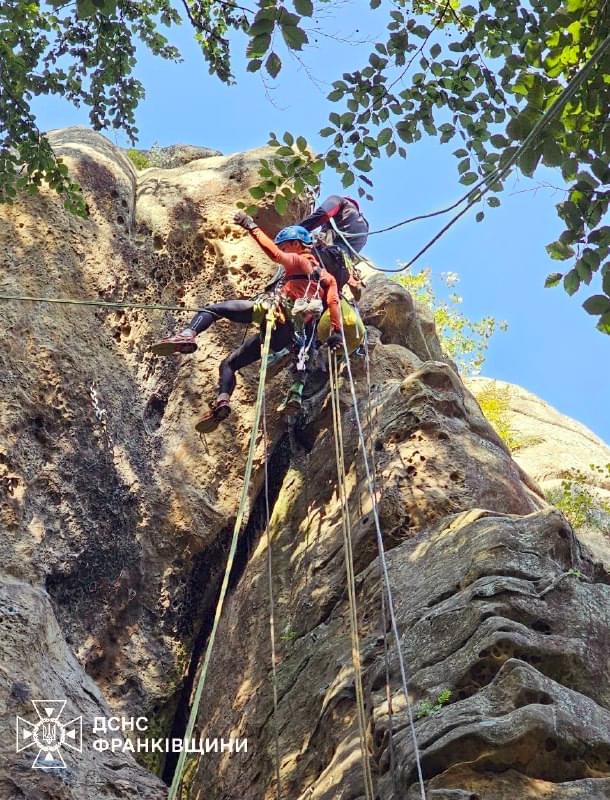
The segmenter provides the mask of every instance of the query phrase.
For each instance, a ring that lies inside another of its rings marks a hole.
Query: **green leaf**
[[[255,20],[248,30],[248,35],[252,38],[266,34],[270,34],[273,30],[275,26],[275,19],[268,17],[262,17],[255,19]]]
[[[300,15],[309,17],[313,15],[314,8],[312,0],[294,0],[294,5],[295,9]]]
[[[263,34],[252,39],[248,45],[246,52],[247,57],[251,59],[261,58],[267,51],[271,43],[271,36],[268,34]]]
[[[283,139],[284,143],[290,147],[294,146],[294,136],[289,132],[285,132],[283,136]]]
[[[277,195],[274,200],[274,205],[275,209],[280,216],[284,216],[286,214],[288,207],[288,200],[285,196],[281,195]]]
[[[280,71],[282,66],[281,58],[273,51],[268,57],[265,63],[265,67],[272,78],[276,78]]]
[[[411,123],[404,121],[400,121],[396,126],[396,131],[401,140],[409,143],[413,142],[412,129]]]
[[[480,222],[483,220],[485,215],[484,212],[481,211],[477,213],[475,218],[476,220],[476,222]]]
[[[355,175],[350,171],[346,171],[342,178],[342,183],[343,187],[347,188],[353,184],[355,180]]]
[[[437,58],[440,54],[442,49],[440,45],[441,44],[435,43],[430,49],[430,55],[433,59]]]
[[[283,37],[286,43],[289,48],[298,51],[302,50],[303,45],[309,41],[306,33],[300,28],[290,25],[286,25],[281,28]]]
[[[466,172],[458,181],[464,185],[469,185],[473,184],[477,182],[478,178],[477,174],[473,172]]]
[[[606,183],[610,182],[610,168],[607,162],[600,158],[596,158],[591,165],[591,170],[593,173],[601,182]]]
[[[604,291],[606,295],[610,296],[610,269],[603,277],[602,285],[603,291]]]
[[[498,207],[502,204],[501,203],[500,199],[497,197],[492,196],[492,197],[487,198],[487,204],[491,207]]]
[[[555,140],[551,138],[547,138],[544,143],[543,148],[543,157],[546,165],[552,167],[558,166],[563,162],[564,158],[563,150]]]
[[[587,265],[584,259],[579,259],[576,264],[575,268],[581,281],[587,284],[590,284],[592,277],[592,272],[591,268]]]
[[[610,297],[603,295],[593,295],[586,300],[582,305],[584,309],[588,314],[595,315],[602,315],[610,312]]]
[[[574,255],[574,250],[566,244],[558,240],[546,246],[547,253],[554,260],[566,260]]]
[[[411,29],[411,33],[421,39],[426,39],[430,33],[430,29],[425,26],[420,24],[421,25],[417,25]]]
[[[297,147],[298,149],[301,153],[305,153],[307,150],[307,141],[303,136],[299,136],[296,141]]]
[[[491,144],[496,148],[501,149],[508,146],[509,142],[507,138],[499,134],[490,136],[490,140]]]
[[[262,64],[262,60],[260,59],[249,60],[247,67],[247,72],[256,72],[261,69]]]
[[[390,142],[392,138],[393,133],[391,128],[386,128],[382,130],[377,138],[377,146],[380,147],[384,146]]]
[[[262,199],[265,195],[265,190],[260,186],[250,187],[249,191],[250,195],[257,200]]]
[[[535,144],[532,144],[523,152],[518,161],[520,167],[522,171],[526,176],[531,177],[534,173],[542,154]]]
[[[92,17],[96,14],[98,10],[94,3],[90,0],[77,0],[77,14],[78,18],[83,19],[88,19]]]
[[[545,288],[549,288],[557,286],[561,280],[564,274],[557,272],[549,274],[547,277],[544,284]]]
[[[603,314],[600,319],[596,327],[601,332],[606,334],[610,334],[610,312],[606,312],[608,313]]]
[[[566,292],[571,296],[579,289],[580,285],[580,280],[576,270],[572,269],[564,276],[563,281],[563,285]]]
[[[330,136],[334,134],[335,133],[335,129],[331,127],[325,127],[320,131],[320,135],[325,138]]]

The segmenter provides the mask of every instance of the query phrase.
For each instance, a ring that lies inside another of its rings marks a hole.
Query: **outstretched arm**
[[[266,254],[271,259],[285,268],[288,274],[295,273],[310,275],[313,269],[310,260],[296,253],[285,253],[258,227],[251,217],[242,212],[238,212],[234,217],[234,221],[246,230]]]
[[[331,195],[308,217],[299,223],[303,227],[311,231],[329,222],[330,218],[335,216],[340,210],[345,198],[335,195]]]
[[[256,227],[248,231],[265,253],[274,261],[280,264],[290,273],[299,272],[305,274],[310,275],[312,271],[312,264],[308,259],[301,255],[294,253],[284,253],[260,228]]]

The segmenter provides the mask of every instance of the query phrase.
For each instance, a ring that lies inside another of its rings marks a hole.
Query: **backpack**
[[[322,245],[320,246],[315,246],[315,250],[320,260],[326,269],[336,280],[339,291],[346,285],[351,275],[353,267],[351,261],[343,249],[335,245]]]

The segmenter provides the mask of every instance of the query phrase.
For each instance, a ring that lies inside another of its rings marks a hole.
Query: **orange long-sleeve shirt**
[[[281,293],[294,299],[302,297],[310,298],[315,294],[317,287],[315,282],[309,283],[302,280],[302,276],[311,276],[313,269],[319,265],[314,254],[306,251],[301,254],[284,252],[259,228],[254,228],[248,232],[263,250],[274,262],[279,263],[286,271],[286,280],[281,289]],[[336,331],[340,331],[342,327],[338,287],[335,279],[326,269],[321,268],[320,284],[322,301],[329,310],[332,328]],[[291,280],[291,276],[295,278],[299,276],[300,280]]]

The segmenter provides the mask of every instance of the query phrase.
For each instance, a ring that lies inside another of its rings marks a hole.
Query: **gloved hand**
[[[321,271],[320,267],[315,266],[312,270],[311,277],[312,280],[317,282],[320,280],[321,276]]]
[[[330,350],[337,350],[342,347],[343,343],[343,339],[341,331],[334,331],[328,338],[326,344]]]
[[[243,211],[238,211],[234,216],[233,220],[235,224],[239,225],[246,230],[253,230],[254,228],[258,227],[252,217],[247,214]]]

